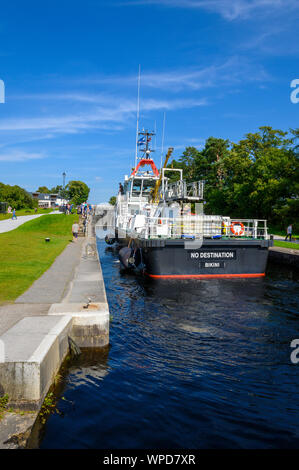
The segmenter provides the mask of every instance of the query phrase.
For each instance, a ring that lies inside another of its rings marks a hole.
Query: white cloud
[[[123,116],[118,113],[130,113],[136,111],[136,99],[130,100],[114,96],[84,93],[56,93],[48,94],[25,95],[15,96],[14,99],[23,99],[53,101],[67,101],[88,103],[96,105],[105,105],[105,114],[102,115],[102,120],[109,120],[116,115],[121,121]],[[206,99],[172,99],[168,100],[164,99],[142,99],[142,108],[148,111],[160,109],[179,109],[185,107],[201,106],[207,104]],[[151,75],[147,84],[149,87],[153,81],[163,81],[162,75],[157,74],[155,75]],[[148,76],[144,76],[146,82],[148,80]],[[118,79],[121,81],[124,79],[120,78]],[[94,120],[93,116],[90,120]]]
[[[124,100],[118,99],[106,106],[97,106],[87,113],[73,114],[54,116],[27,118],[10,119],[0,120],[0,131],[48,131],[56,133],[75,133],[89,130],[90,129],[115,130],[121,129],[120,124],[126,123],[129,118],[135,117],[136,111],[136,101]],[[167,110],[172,110],[207,105],[206,99],[197,99],[159,100],[152,99],[142,101],[142,111]],[[90,102],[91,96],[86,94],[86,99]],[[64,100],[66,95],[62,94],[60,98]],[[81,95],[79,100],[83,101],[83,95]],[[58,95],[53,95],[56,100],[58,99]],[[47,100],[50,95],[46,95]]]
[[[188,88],[192,90],[198,90],[211,87],[233,86],[236,83],[266,80],[267,74],[262,66],[258,66],[241,57],[235,56],[230,58],[221,64],[217,64],[206,67],[183,71],[178,70],[170,72],[146,74],[142,75],[142,84],[150,87],[161,88],[177,91]]]
[[[260,81],[269,78],[263,66],[252,62],[248,59],[242,56],[234,55],[221,62],[206,66],[200,63],[196,67],[163,71],[155,71],[151,72],[141,71],[141,90],[147,87],[168,92],[177,92],[181,90],[188,90],[193,91],[212,87],[233,85],[238,82],[243,82]],[[78,92],[68,93],[27,95],[15,97],[19,99],[26,98],[35,99],[67,100],[75,102],[81,102],[97,104],[108,106],[121,101],[126,108],[129,106],[136,108],[136,99],[131,101],[101,92],[97,94],[93,94]],[[69,80],[73,85],[79,83],[84,86],[93,85],[124,88],[131,87],[137,91],[137,77],[134,75],[126,75],[124,76],[98,76]],[[142,105],[147,107],[147,100],[143,98]]]
[[[44,155],[40,153],[31,153],[20,150],[12,150],[5,153],[0,154],[0,161],[13,162],[24,162],[24,161],[40,159],[44,158]]]
[[[297,0],[133,0],[129,0],[122,3],[124,5],[151,5],[155,4],[170,7],[176,7],[190,9],[202,9],[210,12],[214,12],[219,14],[227,20],[246,19],[250,17],[253,17],[260,12],[270,14],[283,11],[287,12],[299,10],[299,5]]]

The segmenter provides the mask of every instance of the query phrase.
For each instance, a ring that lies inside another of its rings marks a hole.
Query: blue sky
[[[290,82],[299,76],[299,47],[298,34],[299,2],[295,0],[87,0],[12,1],[0,4],[0,78],[6,83],[5,103],[0,105],[0,181],[34,190],[40,185],[54,186],[61,183],[63,170],[67,172],[67,180],[78,179],[85,181],[91,188],[90,202],[103,202],[116,192],[118,184],[134,162],[138,65],[141,64],[141,125],[152,129],[157,126],[156,159],[160,161],[163,115],[166,111],[165,147],[173,146],[176,159],[189,144],[200,147],[210,135],[237,141],[247,132],[254,132],[261,124],[285,129],[298,127],[299,105],[290,102]]]

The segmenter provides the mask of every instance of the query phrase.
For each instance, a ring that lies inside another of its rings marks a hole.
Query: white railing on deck
[[[165,182],[163,187],[164,195],[163,199],[168,200],[186,199],[195,200],[203,199],[204,181],[199,181],[188,183],[184,180],[180,180],[173,183]]]
[[[191,215],[189,216],[183,216],[175,218],[151,217],[146,217],[146,222],[144,226],[136,229],[133,228],[127,232],[135,237],[149,239],[165,238],[165,239],[196,238],[229,238],[233,239],[240,238],[263,239],[268,239],[267,221],[259,219],[229,219],[218,216],[203,216]],[[241,232],[238,237],[238,222],[242,224],[241,228]],[[236,233],[233,233],[234,228]]]

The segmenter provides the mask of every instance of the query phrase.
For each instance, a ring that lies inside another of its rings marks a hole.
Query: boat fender
[[[119,259],[121,263],[125,269],[128,269],[133,267],[134,261],[133,255],[134,251],[129,247],[123,247],[119,252]]]
[[[244,234],[245,230],[244,224],[241,222],[239,222],[235,221],[237,222],[232,222],[231,227],[231,231],[234,235],[238,236],[242,236]]]
[[[105,240],[106,244],[111,245],[113,245],[115,243],[115,239],[114,238],[110,238],[107,234],[105,237]]]

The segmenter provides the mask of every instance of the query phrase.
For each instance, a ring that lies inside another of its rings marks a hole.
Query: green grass
[[[46,214],[53,211],[53,208],[49,209],[41,209],[39,208],[36,213],[34,210],[35,209],[25,209],[17,210],[16,212],[16,216],[32,215],[39,214]],[[0,214],[0,221],[12,218],[12,213],[10,214]]]
[[[268,233],[275,235],[284,236],[285,238],[286,234],[286,229],[284,230],[277,229],[274,227],[270,226],[268,229]],[[298,239],[299,237],[299,233],[295,233],[295,231],[292,235],[292,238],[294,238]]]
[[[72,238],[71,228],[74,220],[78,220],[78,215],[44,215],[46,216],[35,219],[24,224],[15,230],[5,233],[0,234],[0,303],[13,301],[20,295],[51,266],[57,256],[61,253]],[[45,242],[45,237],[51,237],[50,243]]]
[[[275,240],[274,242],[274,246],[276,246],[280,247],[293,249],[298,250],[299,248],[299,244],[292,243],[288,242],[281,241],[279,240]]]

